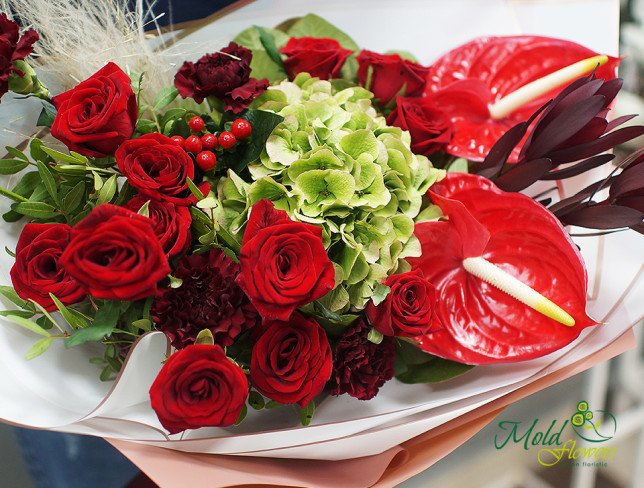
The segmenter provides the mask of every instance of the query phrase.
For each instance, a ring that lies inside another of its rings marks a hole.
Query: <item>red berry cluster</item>
[[[222,131],[218,135],[211,133],[205,133],[201,135],[205,128],[205,122],[200,116],[195,116],[190,119],[188,124],[191,131],[197,133],[189,136],[185,139],[179,135],[172,136],[171,139],[186,151],[194,154],[197,165],[205,172],[212,170],[216,167],[216,156],[213,151],[219,146],[222,150],[228,150],[234,147],[237,142],[249,138],[252,132],[252,125],[246,120],[240,118],[233,120],[230,131]]]

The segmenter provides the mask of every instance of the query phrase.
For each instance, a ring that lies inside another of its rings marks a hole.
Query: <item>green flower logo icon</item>
[[[613,438],[617,428],[615,416],[610,412],[603,410],[597,410],[594,412],[590,410],[588,402],[584,401],[580,401],[577,405],[577,410],[571,417],[570,421],[576,434],[581,438],[589,442],[604,442]]]

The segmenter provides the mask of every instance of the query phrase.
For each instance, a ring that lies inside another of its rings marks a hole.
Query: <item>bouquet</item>
[[[375,403],[384,383],[422,384],[451,380],[478,365],[517,362],[542,357],[570,345],[587,327],[604,327],[586,313],[587,279],[584,262],[565,225],[592,229],[587,235],[630,229],[643,232],[644,153],[640,150],[615,162],[608,150],[644,134],[642,126],[620,127],[629,117],[609,120],[610,108],[622,85],[615,72],[619,61],[568,41],[532,36],[479,38],[445,54],[430,66],[422,66],[407,52],[378,53],[360,49],[348,35],[313,14],[281,24],[280,28],[251,27],[226,46],[179,66],[170,85],[146,90],[148,73],[110,62],[66,91],[51,94],[28,57],[39,41],[36,30],[20,31],[18,25],[2,13],[0,27],[4,55],[1,91],[42,99],[42,111],[33,126],[44,127],[24,148],[10,147],[0,166],[1,174],[20,174],[18,183],[0,192],[13,202],[3,220],[22,226],[16,247],[5,249],[15,260],[10,272],[12,284],[0,291],[16,307],[0,312],[7,321],[32,333],[35,341],[24,359],[35,359],[56,343],[93,352],[89,360],[99,379],[108,383],[120,375],[142,337],[155,330],[165,334],[170,346],[149,389],[149,405],[167,433],[240,424],[251,408],[266,416],[293,415],[308,426],[320,401],[340,394]],[[616,168],[573,195],[555,202],[548,192],[532,198],[520,193],[533,184],[575,177],[612,163]]]

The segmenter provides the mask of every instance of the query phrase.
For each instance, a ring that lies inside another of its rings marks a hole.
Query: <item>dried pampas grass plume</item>
[[[128,73],[145,72],[144,82],[148,91],[155,92],[165,85],[171,84],[177,66],[162,53],[164,46],[161,36],[153,40],[160,33],[157,21],[151,11],[152,2],[137,0],[134,9],[130,9],[128,0],[0,0],[0,9],[17,18],[24,27],[34,28],[40,34],[41,40],[34,45],[34,54],[40,65],[46,67],[47,77],[59,84],[61,89],[66,89],[89,77],[108,62],[113,61]]]

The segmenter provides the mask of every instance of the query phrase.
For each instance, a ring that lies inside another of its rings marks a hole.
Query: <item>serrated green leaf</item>
[[[31,360],[43,354],[51,345],[52,341],[52,337],[46,337],[34,343],[24,356],[27,361]]]
[[[156,113],[174,101],[179,94],[177,89],[173,86],[169,86],[162,89],[158,92],[154,99],[153,105],[153,109]]]
[[[376,283],[374,287],[372,298],[373,303],[377,306],[385,300],[391,291],[390,287],[387,286],[381,283]]]
[[[98,205],[110,202],[114,196],[116,192],[117,188],[117,175],[112,175],[106,180],[102,186],[98,194],[97,203]]]
[[[43,202],[21,202],[14,205],[12,209],[21,214],[40,219],[46,219],[55,217],[59,215],[54,206]]]
[[[26,161],[19,159],[0,159],[0,175],[9,175],[17,173],[27,167],[29,163]]]
[[[37,161],[38,172],[39,172],[42,181],[47,191],[51,197],[54,202],[58,202],[57,186],[54,178],[46,164],[40,161]]]
[[[376,329],[375,328],[371,328],[368,334],[367,340],[375,344],[379,344],[383,341],[384,337],[383,334]]]
[[[48,337],[51,335],[36,323],[35,322],[20,316],[14,315],[6,315],[5,319],[37,334],[43,336]]]

